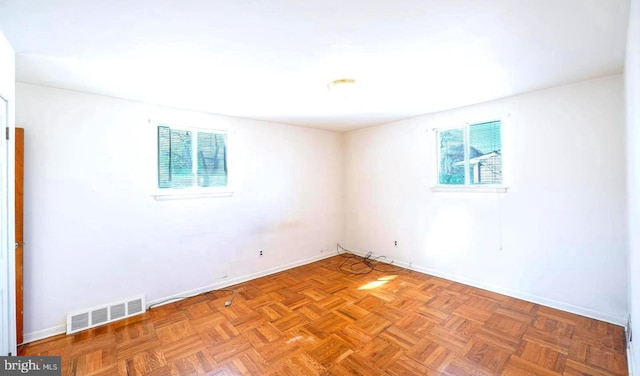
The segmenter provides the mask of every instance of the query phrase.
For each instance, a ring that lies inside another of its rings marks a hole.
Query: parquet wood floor
[[[233,286],[237,293],[231,306],[223,306],[230,297],[229,292],[213,292],[155,308],[140,316],[68,336],[61,335],[26,345],[21,350],[21,355],[62,355],[63,375],[417,375],[587,375],[608,376],[628,374],[624,331],[621,327],[405,269],[391,273],[374,271],[365,275],[351,275],[338,270],[343,258],[338,256],[276,274]]]

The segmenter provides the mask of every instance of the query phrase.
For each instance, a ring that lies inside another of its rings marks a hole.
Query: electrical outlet
[[[398,242],[396,241],[394,241],[394,246],[397,246],[398,244]]]
[[[320,253],[323,253],[324,251],[324,249],[322,249],[321,248]]]
[[[259,256],[263,256],[263,250],[260,250],[259,252]]]

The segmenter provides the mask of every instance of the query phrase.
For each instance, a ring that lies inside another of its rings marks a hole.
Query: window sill
[[[200,191],[188,190],[184,191],[180,190],[172,190],[165,192],[157,192],[152,195],[156,201],[176,200],[191,199],[211,198],[226,197],[230,197],[234,195],[234,191],[229,190],[209,191]]]
[[[455,193],[459,192],[464,193],[506,193],[509,187],[503,186],[474,186],[454,185],[448,186],[439,185],[435,186],[431,186],[430,189],[433,192],[448,192]]]

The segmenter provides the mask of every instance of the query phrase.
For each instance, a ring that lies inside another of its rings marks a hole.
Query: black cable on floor
[[[345,258],[339,266],[339,270],[346,273],[357,275],[361,275],[368,274],[375,270],[381,272],[399,272],[403,270],[402,268],[393,265],[393,261],[389,262],[380,261],[382,259],[386,259],[386,256],[380,256],[372,257],[372,252],[369,252],[364,256],[359,255],[337,243],[337,251],[339,255]]]

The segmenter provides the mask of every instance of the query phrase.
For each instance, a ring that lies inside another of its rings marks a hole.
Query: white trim
[[[470,286],[487,290],[534,303],[584,316],[622,326],[626,325],[626,317],[594,310],[561,302],[514,290],[503,288],[431,269],[409,263],[386,259],[395,265],[418,272],[465,284]],[[331,257],[336,256],[335,253],[330,252],[326,254],[298,261],[263,271],[226,280],[217,283],[155,299],[146,302],[147,311],[149,306],[168,304],[193,296],[210,291],[224,288],[258,278],[266,276]],[[65,324],[24,334],[24,344],[56,335],[65,333],[66,327]],[[630,375],[633,375],[632,370],[632,349],[628,349],[627,353]],[[365,256],[361,252],[353,251],[358,255]]]
[[[259,272],[225,280],[214,284],[209,285],[156,299],[147,302],[147,311],[149,306],[155,305],[158,306],[173,303],[184,299],[190,297],[207,292],[224,288],[273,274],[307,264],[331,257],[336,256],[336,254],[329,252],[329,253],[301,260]]]
[[[2,266],[0,286],[0,329],[2,336],[0,347],[0,355],[4,356],[9,354],[16,355],[16,335],[15,264],[14,231],[14,169],[9,166],[14,164],[14,154],[12,146],[14,139],[14,129],[11,123],[11,105],[8,98],[0,96],[0,105],[3,109],[0,113],[0,136],[0,179],[1,184],[0,191],[0,224],[0,239],[4,240],[0,245],[0,262]],[[5,137],[5,128],[9,130],[9,141]]]
[[[633,342],[628,342],[627,345],[627,349],[626,356],[627,354],[628,371],[629,376],[633,376],[635,367],[634,362],[633,353],[634,355],[633,346]]]
[[[444,192],[457,193],[461,192],[466,193],[504,193],[510,188],[505,186],[481,186],[453,185],[437,185],[429,187],[432,192]]]
[[[66,334],[66,325],[64,324],[55,326],[27,333],[25,333],[23,338],[24,342],[22,344],[33,342],[44,339],[61,334]]]
[[[186,297],[189,297],[210,291],[224,288],[251,280],[273,274],[296,267],[304,265],[335,256],[336,253],[329,252],[324,254],[301,260],[263,271],[238,277],[231,279],[227,279],[221,282],[182,292],[145,302],[145,308],[149,311],[149,306],[154,305],[158,306],[173,303],[182,300]],[[23,344],[43,339],[57,335],[66,333],[66,325],[64,324],[24,334],[24,340]]]
[[[425,274],[438,277],[470,286],[482,289],[534,303],[602,321],[625,327],[627,321],[627,317],[623,315],[609,313],[598,311],[588,308],[574,305],[542,297],[524,292],[501,287],[481,282],[471,279],[444,272],[401,261],[394,260],[390,258],[386,258],[385,260],[401,267]],[[366,256],[358,251],[351,251],[361,256]]]
[[[588,308],[574,305],[542,297],[524,292],[501,287],[484,283],[463,277],[442,272],[436,270],[415,265],[406,265],[407,268],[426,274],[447,279],[456,282],[462,283],[470,286],[487,290],[512,297],[564,311],[622,326],[626,324],[626,316],[598,311]]]
[[[17,355],[16,325],[15,244],[15,116],[15,55],[13,49],[0,31],[0,53],[5,60],[0,65],[0,94],[5,103],[6,115],[0,123],[1,150],[0,161],[0,182],[4,185],[0,189],[0,224],[0,239],[4,240],[0,245],[0,278],[6,278],[0,285],[0,355]],[[9,131],[9,141],[5,136],[5,126]]]
[[[156,193],[152,195],[156,201],[176,200],[187,199],[212,198],[219,197],[229,197],[233,196],[235,192],[226,190],[222,191],[213,191],[205,192],[189,190],[182,191],[178,190],[169,190],[172,192],[162,192]]]

